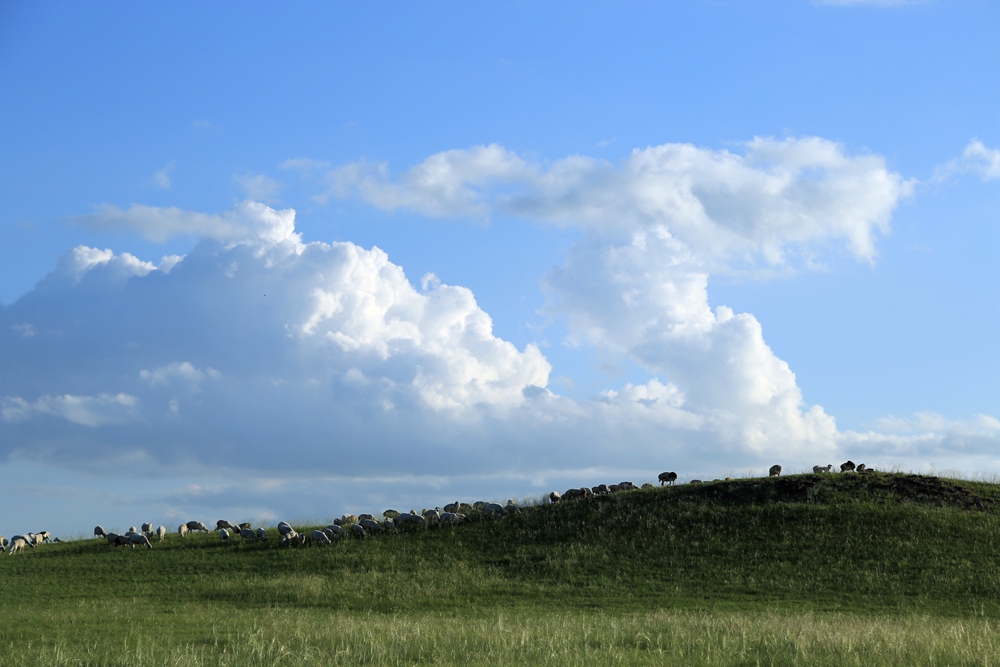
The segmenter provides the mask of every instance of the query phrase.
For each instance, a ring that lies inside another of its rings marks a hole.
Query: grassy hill
[[[151,550],[112,549],[98,539],[43,546],[16,557],[0,556],[0,644],[33,647],[30,655],[11,650],[0,655],[3,664],[78,664],[575,664],[588,659],[635,664],[870,664],[987,664],[1000,646],[1000,635],[992,629],[1000,616],[1000,485],[897,474],[865,475],[801,475],[678,486],[524,508],[520,515],[336,543],[329,547],[279,548],[275,531],[266,543],[221,545],[216,535],[170,536]]]

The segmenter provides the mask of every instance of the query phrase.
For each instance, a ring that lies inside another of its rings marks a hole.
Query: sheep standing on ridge
[[[151,550],[152,548],[151,544],[147,536],[141,533],[134,533],[128,536],[129,547],[133,549],[137,546],[144,546]]]
[[[663,472],[658,475],[658,480],[661,486],[667,484],[672,486],[676,481],[678,477],[676,472],[669,471],[667,472]]]
[[[185,538],[188,532],[189,532],[188,528],[186,524],[181,524],[178,528],[178,533],[181,538]]]
[[[227,529],[220,529],[218,532],[219,537],[223,544],[230,544],[230,535]]]
[[[769,476],[772,477],[781,475],[782,467],[779,465],[773,465],[769,470]]]
[[[186,523],[188,531],[192,531],[209,532],[209,530],[205,524],[201,522],[197,521],[190,521]]]
[[[154,528],[152,523],[143,523],[141,526],[141,530],[142,534],[148,537],[152,537],[154,533]]]
[[[820,474],[826,472],[831,472],[833,467],[832,463],[825,466],[813,466],[813,474]]]
[[[167,530],[164,525],[160,525],[157,529],[156,533],[159,543],[163,541],[167,532]]]
[[[311,534],[313,541],[317,542],[322,545],[331,545],[332,543],[331,539],[329,538],[327,534],[320,530],[313,530]]]
[[[97,538],[104,537],[105,535],[105,531],[103,527],[99,525],[94,528],[94,537]]]
[[[848,460],[848,461],[840,465],[840,469],[842,473],[850,471],[854,471],[856,467],[852,461]]]
[[[562,498],[561,493],[554,491],[549,494],[548,498],[551,503],[555,503],[559,502]]]
[[[257,537],[256,533],[250,528],[243,528],[245,529],[240,529],[239,534],[244,542],[249,541],[256,541]]]
[[[15,536],[10,542],[10,546],[8,554],[10,557],[16,553],[22,552],[24,547],[27,543],[22,536]],[[33,547],[35,545],[28,545]]]

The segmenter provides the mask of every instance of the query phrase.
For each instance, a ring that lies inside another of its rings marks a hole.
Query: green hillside
[[[787,476],[631,491],[583,500],[524,507],[519,515],[376,537],[343,540],[330,546],[278,547],[276,530],[265,543],[222,545],[216,535],[170,536],[151,550],[110,549],[102,539],[43,546],[12,557],[0,556],[0,641],[5,646],[33,645],[35,659],[12,650],[0,655],[0,664],[34,664],[40,650],[49,664],[419,664],[570,664],[599,655],[629,664],[663,664],[664,658],[691,664],[811,664],[988,664],[1000,642],[992,628],[1000,617],[1000,485],[897,474]]]

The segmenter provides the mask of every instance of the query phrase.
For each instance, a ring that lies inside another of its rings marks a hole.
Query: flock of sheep
[[[407,528],[423,529],[432,523],[447,525],[462,525],[474,513],[483,518],[497,518],[520,513],[520,509],[512,499],[504,505],[480,501],[470,504],[457,502],[418,513],[414,510],[404,513],[391,509],[383,511],[381,521],[371,514],[345,514],[323,529],[313,530],[308,536],[296,530],[284,520],[277,524],[280,546],[301,546],[310,542],[323,545],[348,537],[363,538],[369,535],[394,533]],[[133,526],[123,534],[107,532],[100,526],[94,527],[94,538],[105,538],[109,546],[142,547],[152,549],[152,537],[162,543],[168,531],[164,525],[154,528],[152,523],[142,523],[140,530]],[[640,489],[632,482],[624,481],[617,484],[602,484],[592,487],[572,488],[561,494],[553,490],[547,497],[549,503],[555,503]],[[266,542],[268,533],[262,526],[253,530],[251,522],[235,523],[219,519],[214,530],[223,544],[229,544],[236,536],[244,542]],[[49,531],[16,535],[9,540],[0,535],[0,552],[8,551],[9,555],[22,552],[25,547],[34,548],[46,542],[61,542],[59,538],[51,538]],[[177,532],[182,539],[190,532],[211,532],[203,522],[189,521],[178,526]],[[870,473],[875,471],[864,464],[856,465],[850,460],[840,465],[840,472]],[[678,478],[677,473],[668,471],[658,474],[660,485],[674,485]],[[813,466],[813,474],[830,473],[834,468],[832,464],[825,466]],[[769,468],[769,476],[779,476],[783,468],[779,464]],[[647,489],[654,488],[653,484],[647,483],[640,488]],[[689,484],[702,484],[701,480],[691,479]]]

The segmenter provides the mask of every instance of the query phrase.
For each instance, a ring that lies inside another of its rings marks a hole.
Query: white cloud
[[[154,174],[153,179],[153,183],[158,187],[165,189],[169,189],[171,186],[171,181],[170,174],[175,166],[177,160],[172,160]]]
[[[152,370],[144,369],[140,370],[139,377],[149,383],[149,386],[168,385],[175,380],[179,380],[196,387],[207,377],[218,379],[222,374],[216,369],[209,367],[203,371],[196,368],[190,363],[186,362],[175,362]]]
[[[284,241],[299,243],[300,237],[294,230],[295,211],[291,209],[275,210],[259,202],[245,201],[222,214],[210,214],[188,211],[173,207],[167,208],[153,207],[134,204],[127,209],[107,204],[97,207],[97,212],[71,219],[79,224],[102,231],[135,231],[153,242],[163,242],[176,236],[185,235],[236,243],[259,242],[276,243]]]
[[[934,180],[943,181],[957,174],[972,174],[977,176],[985,182],[1000,179],[1000,149],[991,149],[978,139],[973,139],[965,148],[961,156],[950,161],[941,166],[935,171]]]
[[[241,175],[237,175],[232,178],[244,191],[248,200],[269,203],[274,202],[277,194],[281,187],[280,183],[266,175],[260,174],[245,173]]]
[[[94,427],[126,421],[134,415],[138,400],[135,396],[122,393],[116,394],[100,394],[96,396],[81,396],[68,394],[57,396],[44,395],[32,402],[17,396],[7,396],[0,399],[0,416],[5,422],[12,423],[28,420],[40,416],[54,416],[82,426]]]
[[[786,139],[757,138],[745,144],[743,154],[701,148],[688,144],[668,144],[635,150],[621,165],[574,155],[547,165],[529,162],[495,144],[433,155],[393,181],[385,164],[354,163],[331,171],[325,196],[359,196],[375,206],[388,210],[403,207],[431,216],[488,216],[493,210],[589,231],[610,239],[628,238],[633,232],[662,225],[704,261],[730,263],[759,259],[770,265],[784,265],[791,251],[827,241],[843,240],[857,257],[870,261],[875,253],[875,237],[886,232],[894,206],[912,191],[912,184],[886,168],[883,157],[867,154],[848,156],[840,145],[822,138]]]

